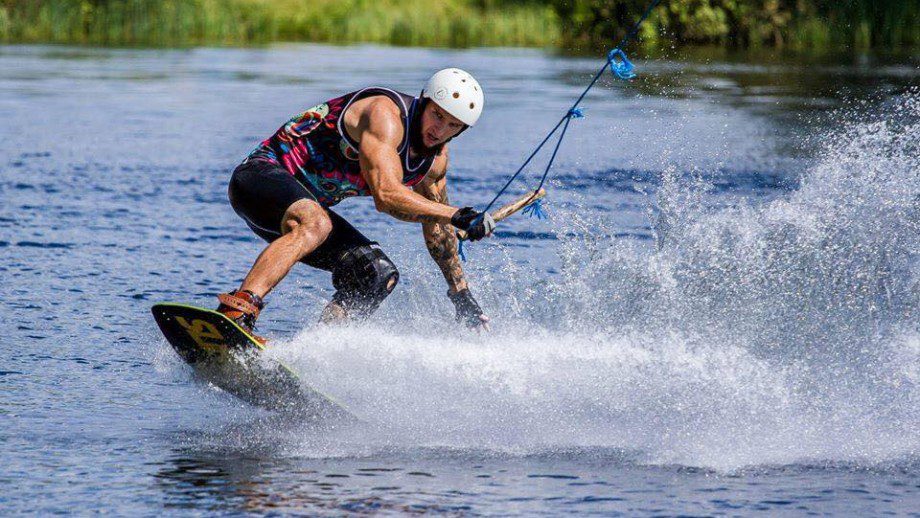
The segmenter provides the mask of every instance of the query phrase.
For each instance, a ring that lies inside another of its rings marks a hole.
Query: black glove
[[[465,207],[457,210],[451,219],[451,224],[455,227],[466,232],[468,241],[476,241],[491,234],[495,227],[495,221],[489,213],[481,213],[470,207]]]
[[[488,321],[481,318],[484,314],[481,308],[472,295],[468,288],[453,294],[448,291],[448,296],[453,303],[456,309],[456,319],[471,328],[477,328],[484,325]]]

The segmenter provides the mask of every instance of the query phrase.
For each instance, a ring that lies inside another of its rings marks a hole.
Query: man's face
[[[455,136],[463,130],[465,126],[462,122],[445,111],[434,102],[428,102],[422,114],[421,121],[421,136],[425,147],[431,148],[447,142],[451,138]]]

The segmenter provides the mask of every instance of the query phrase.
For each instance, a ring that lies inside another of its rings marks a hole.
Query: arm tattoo
[[[457,249],[457,239],[454,228],[450,225],[441,224],[432,222],[427,222],[422,224],[425,242],[431,256],[440,268],[445,279],[452,290],[456,292],[467,287]],[[439,203],[448,204],[446,189],[434,190],[429,198]]]
[[[422,215],[396,210],[391,210],[387,212],[392,216],[400,220],[410,222],[435,223],[439,221],[438,217],[431,215]]]

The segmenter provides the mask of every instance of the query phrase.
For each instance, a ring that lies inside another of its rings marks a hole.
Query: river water
[[[256,410],[196,381],[159,334],[148,310],[153,302],[168,300],[212,306],[215,294],[235,287],[263,245],[228,206],[225,186],[233,166],[291,115],[338,94],[375,83],[415,93],[434,69],[463,67],[478,77],[488,96],[483,120],[451,145],[450,191],[454,204],[483,206],[568,106],[603,62],[526,50],[436,50],[302,45],[252,49],[112,50],[62,47],[0,46],[0,300],[5,308],[0,353],[0,511],[11,513],[221,514],[270,512],[338,515],[348,511],[371,513],[685,515],[769,513],[916,514],[920,506],[920,73],[915,59],[755,60],[749,57],[644,59],[636,55],[640,76],[630,84],[605,77],[584,101],[586,118],[573,122],[553,172],[545,221],[518,216],[501,224],[496,239],[468,246],[465,266],[474,292],[495,323],[492,334],[472,335],[454,325],[445,286],[424,248],[419,229],[376,213],[369,199],[346,199],[338,211],[383,246],[403,272],[399,288],[368,324],[337,329],[312,326],[332,290],[327,274],[298,266],[270,297],[260,327],[275,340],[269,355],[287,362],[310,383],[342,400],[365,424],[305,423]],[[512,191],[534,185],[536,167]]]

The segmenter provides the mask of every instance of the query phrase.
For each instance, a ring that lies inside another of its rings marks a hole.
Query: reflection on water
[[[618,513],[671,514],[692,507],[714,513],[822,509],[829,512],[870,513],[882,506],[907,512],[917,500],[916,489],[906,490],[906,486],[917,486],[916,465],[891,466],[875,473],[854,466],[827,464],[778,468],[765,467],[726,475],[690,467],[672,466],[650,468],[634,464],[621,451],[573,450],[521,456],[507,456],[466,451],[391,452],[368,458],[322,459],[234,456],[221,451],[175,450],[154,476],[165,508],[224,513],[240,512],[330,514],[357,512],[465,514],[488,509],[493,513],[506,514],[525,509],[530,513]],[[907,477],[901,482],[888,485],[878,479],[898,473]]]
[[[334,511],[364,512],[379,511],[402,512],[457,512],[470,510],[469,504],[423,503],[430,497],[437,499],[437,493],[429,493],[425,486],[414,483],[415,479],[435,478],[430,473],[389,466],[377,467],[372,463],[358,464],[317,461],[307,464],[317,469],[306,468],[298,461],[269,457],[229,457],[218,452],[178,451],[154,476],[164,495],[165,508],[203,510],[217,512],[311,512]],[[449,499],[464,495],[461,491],[450,490],[443,495]]]

